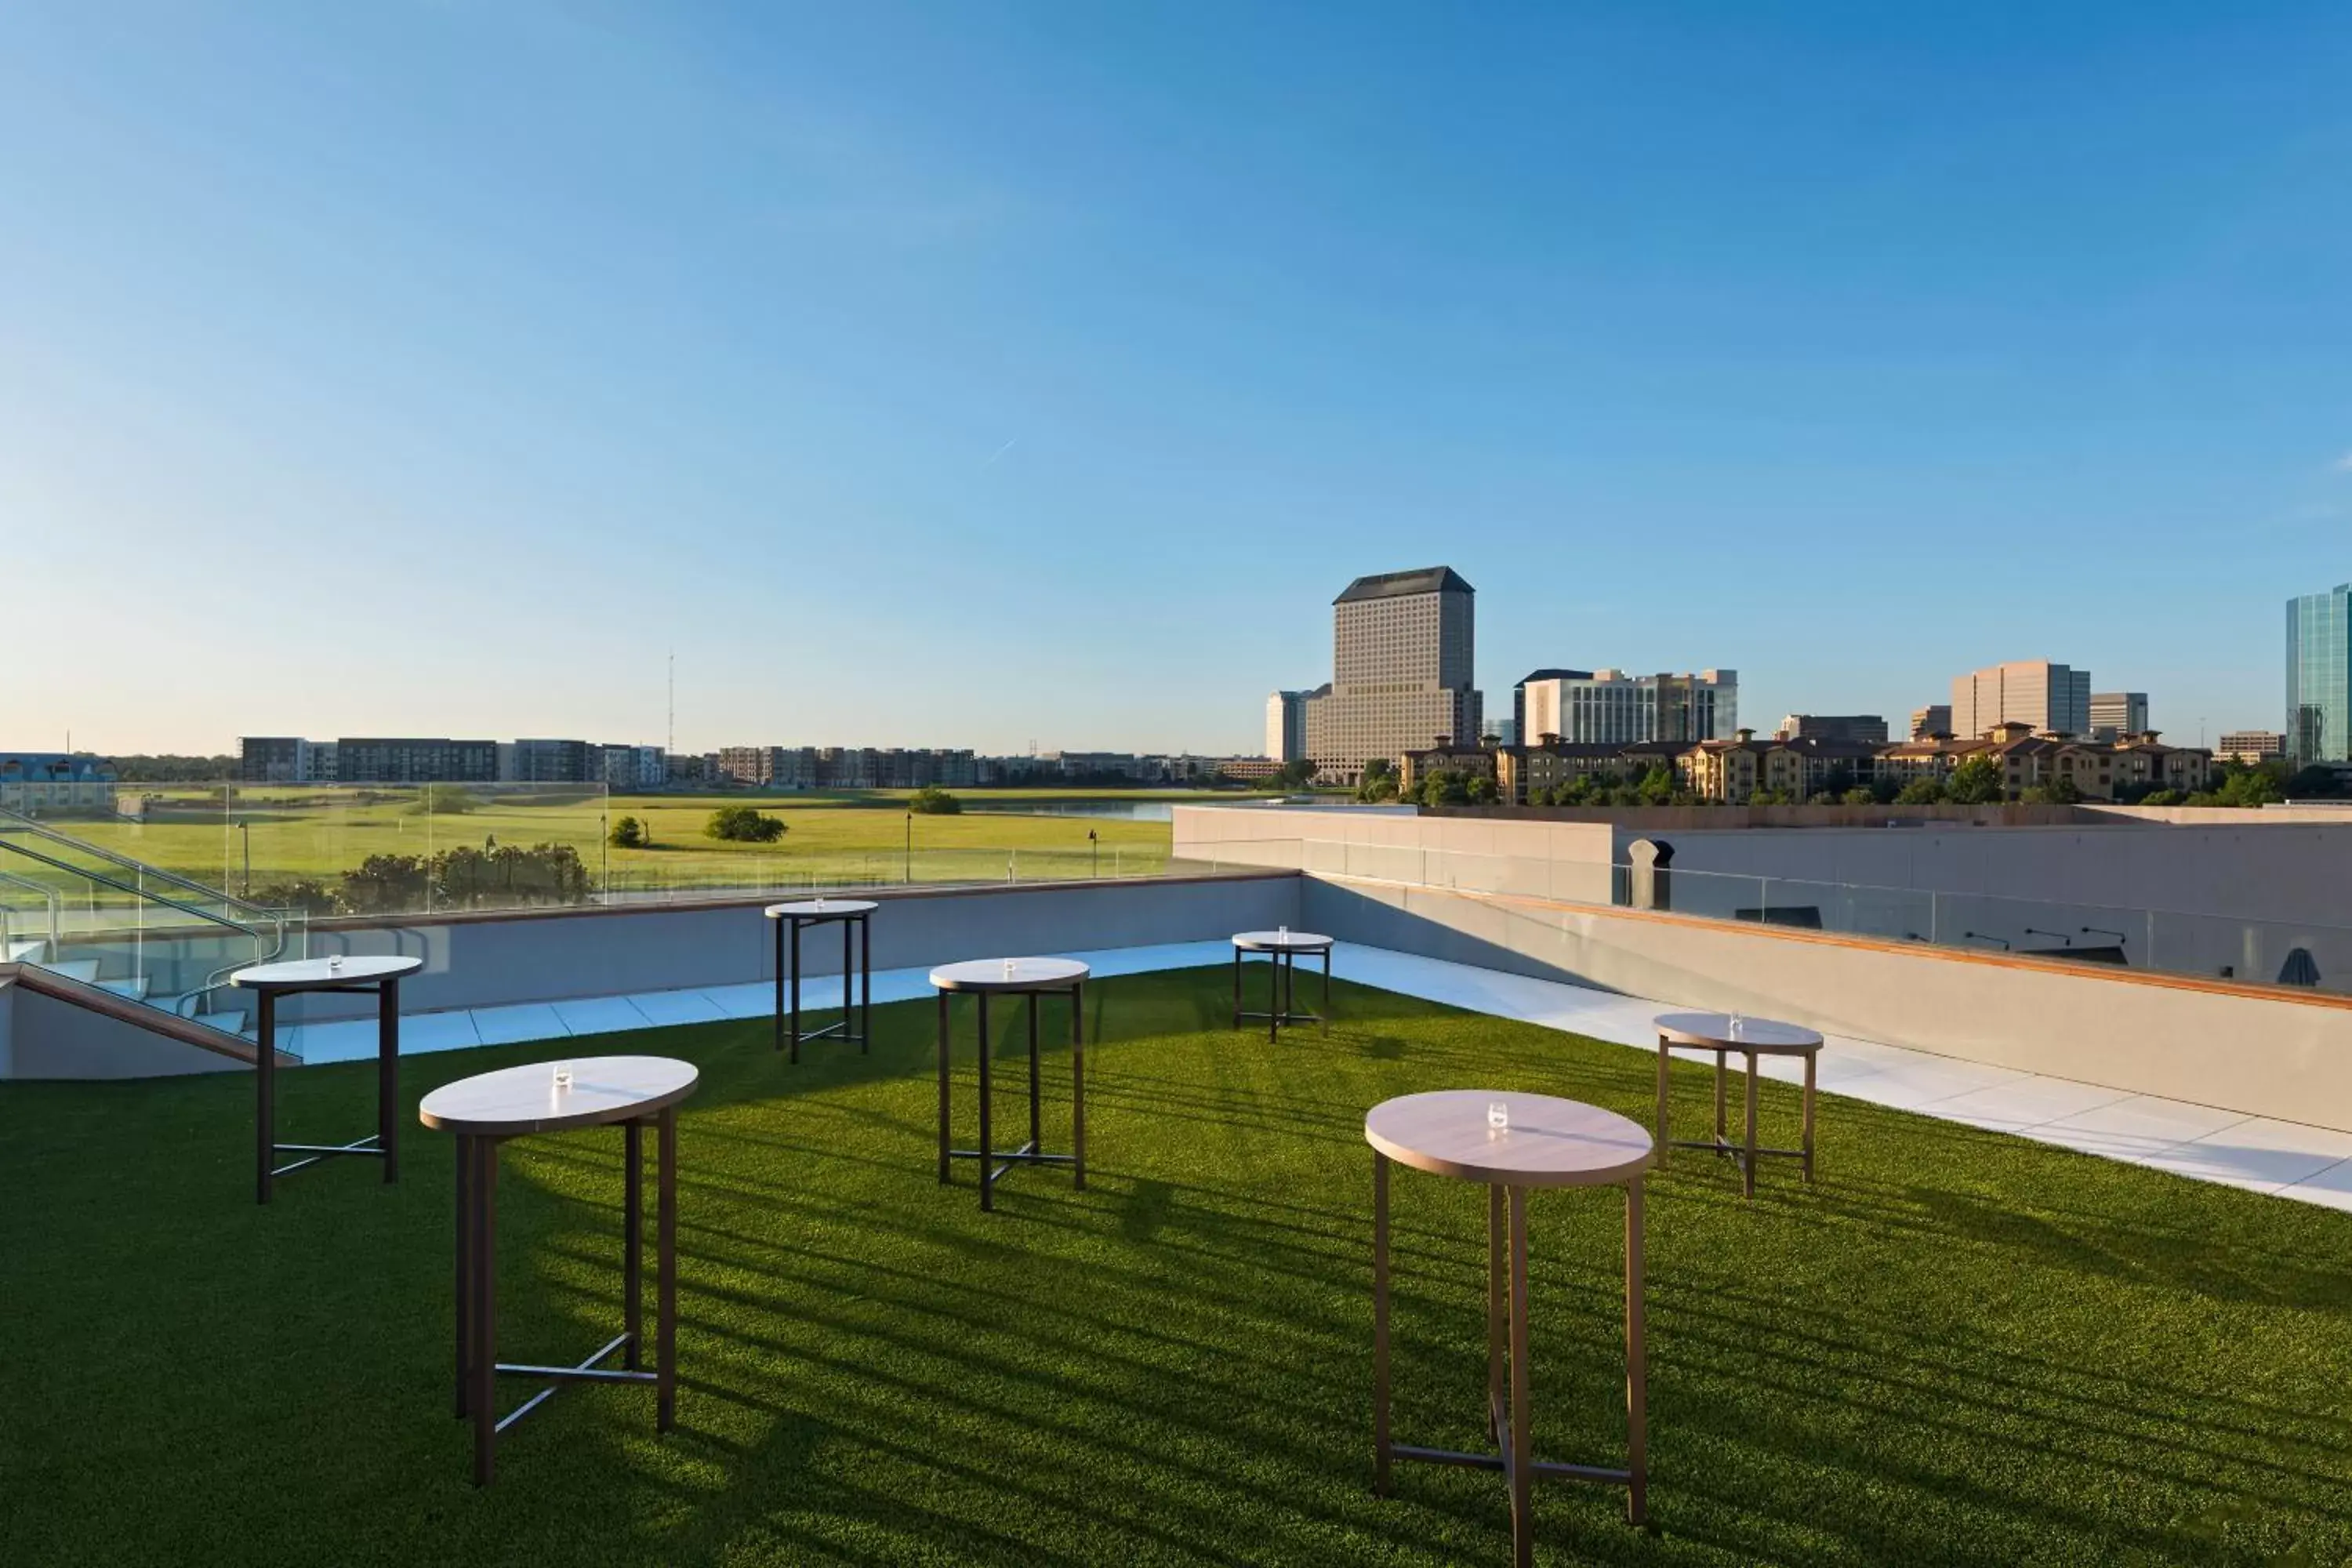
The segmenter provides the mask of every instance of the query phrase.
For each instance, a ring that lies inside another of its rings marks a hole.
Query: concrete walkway
[[[2352,1211],[2352,1134],[1958,1060],[1878,1042],[1831,1036],[1820,1059],[1817,1079],[1822,1091],[2259,1192]],[[1360,984],[1646,1050],[1656,1048],[1651,1019],[1669,1004],[1381,950],[1342,944],[1335,953],[1334,974]],[[409,1015],[402,1019],[404,1054],[577,1038],[636,1028],[770,1016],[773,984],[765,983]],[[1228,944],[1215,942],[1076,953],[1105,977],[1231,962]],[[375,1024],[366,1019],[293,1027],[284,1047],[311,1063],[373,1057]],[[929,997],[927,968],[875,972],[872,994],[877,1004]],[[838,1006],[839,978],[819,976],[803,983],[804,1008]],[[1765,1058],[1766,1076],[1794,1081],[1802,1070],[1793,1059]]]

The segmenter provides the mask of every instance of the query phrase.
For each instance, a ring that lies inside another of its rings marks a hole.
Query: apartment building
[[[112,812],[118,805],[117,772],[112,763],[88,753],[0,752],[0,806],[32,816],[52,811]]]
[[[490,740],[463,740],[442,737],[343,737],[335,742],[338,781],[346,784],[490,783],[498,780],[499,743]]]
[[[1343,782],[1356,781],[1370,759],[1393,759],[1440,736],[1476,738],[1482,715],[1475,680],[1475,589],[1449,566],[1358,577],[1333,603],[1334,676],[1327,692],[1307,699],[1307,751],[1325,776]]]

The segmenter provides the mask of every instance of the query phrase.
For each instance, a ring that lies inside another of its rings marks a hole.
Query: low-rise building
[[[1889,743],[1888,721],[1882,716],[1863,714],[1835,715],[1790,714],[1783,719],[1774,737],[1780,740],[1819,740],[1881,745]]]
[[[2285,757],[2287,736],[2280,731],[2234,731],[2222,733],[2215,750],[2216,759],[2235,761],[2251,765]]]
[[[33,816],[53,811],[111,812],[117,809],[119,784],[113,763],[87,753],[0,752],[0,807]]]

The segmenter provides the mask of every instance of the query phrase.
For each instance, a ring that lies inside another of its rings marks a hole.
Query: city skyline
[[[666,655],[678,653],[681,748],[789,736],[851,742],[1251,751],[1265,692],[1319,680],[1330,582],[1437,556],[1486,584],[1484,689],[1550,664],[1743,670],[1753,711],[1908,712],[1990,660],[2049,656],[2127,675],[2173,736],[2279,725],[2278,605],[2347,574],[2330,556],[2352,512],[2339,166],[2352,16],[2315,5],[2144,20],[2107,7],[1744,19],[1498,8],[1470,23],[1395,8],[1345,14],[1128,8],[1085,18],[870,6],[842,16],[414,7],[330,12],[136,5],[0,16],[2,199],[34,244],[0,248],[0,501],[12,523],[10,745],[215,750],[243,732],[663,734]]]

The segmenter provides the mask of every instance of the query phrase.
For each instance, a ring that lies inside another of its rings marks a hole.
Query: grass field
[[[1505,1489],[1491,1474],[1403,1466],[1391,1500],[1370,1496],[1370,1166],[1360,1117],[1389,1095],[1465,1084],[1561,1093],[1644,1116],[1654,1079],[1644,1054],[1342,984],[1334,1027],[1266,1041],[1225,1030],[1223,969],[1102,982],[1090,993],[1089,1189],[1046,1172],[1009,1176],[992,1217],[932,1178],[929,1005],[883,1007],[871,1057],[822,1049],[787,1069],[760,1020],[613,1037],[561,1048],[687,1056],[705,1076],[683,1113],[678,1431],[658,1438],[642,1390],[572,1389],[510,1433],[488,1492],[468,1484],[469,1433],[449,1413],[451,1144],[407,1121],[403,1184],[347,1165],[289,1180],[267,1211],[250,1203],[249,1084],[240,1077],[0,1087],[0,1230],[12,1352],[0,1366],[0,1562],[17,1563],[1000,1564],[1444,1565],[1507,1561]],[[2343,1563],[2352,1542],[2352,1217],[1826,1095],[1816,1187],[1776,1167],[1749,1204],[1727,1166],[1687,1155],[1650,1183],[1651,1531],[1628,1530],[1617,1491],[1538,1485],[1543,1563],[2096,1564]],[[572,1135],[510,1143],[499,1198],[501,1350],[524,1361],[583,1355],[617,1323],[618,1135]],[[1546,1457],[1610,1464],[1622,1456],[1617,1195],[1612,1194],[1539,1194],[1533,1202],[1536,1437]],[[1483,1442],[1483,1196],[1455,1183],[1398,1174],[1398,1436],[1465,1448]],[[285,1136],[347,1135],[371,1121],[372,1066],[289,1074],[278,1123]],[[404,1100],[457,1076],[558,1053],[546,1045],[411,1058]],[[1064,1126],[1065,1056],[1048,1062],[1049,1136]],[[1683,1114],[1700,1122],[1707,1077],[1678,1073]],[[1793,1092],[1763,1088],[1771,1125],[1791,1124]],[[970,1136],[970,1044],[958,1083]]]
[[[974,813],[911,818],[895,795],[615,795],[465,786],[465,811],[425,810],[422,793],[251,786],[225,805],[216,793],[157,787],[145,821],[68,819],[57,826],[79,837],[232,892],[339,876],[376,854],[428,857],[454,846],[570,844],[589,866],[593,883],[623,894],[882,882],[1000,880],[1158,874],[1167,863],[1171,831],[1166,823]],[[716,842],[701,831],[712,810],[722,805],[749,805],[784,820],[788,832],[771,845]],[[648,826],[655,847],[644,849],[607,848],[607,824],[625,814]],[[1077,798],[1068,792],[989,792],[990,802]]]

